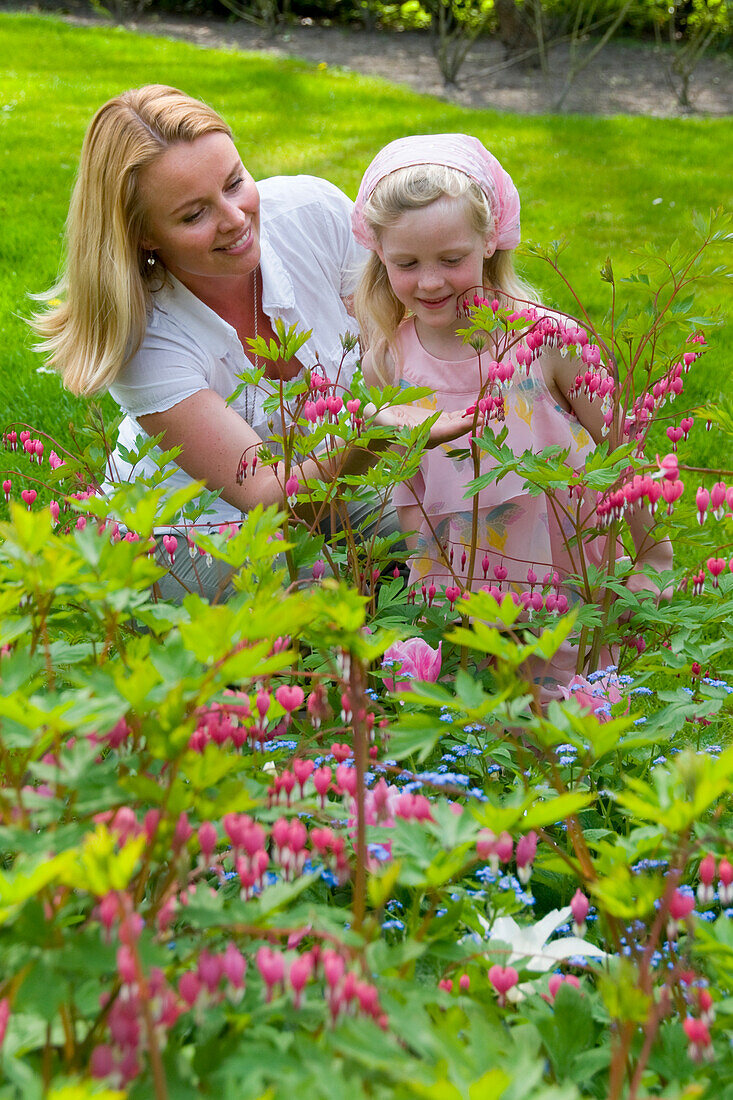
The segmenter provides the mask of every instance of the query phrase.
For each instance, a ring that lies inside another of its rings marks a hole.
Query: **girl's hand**
[[[436,414],[430,410],[410,405],[386,406],[377,411],[375,406],[369,402],[364,409],[365,416],[374,418],[374,422],[380,426],[399,428],[415,428]],[[452,441],[466,434],[471,429],[474,409],[449,413],[443,412],[431,427],[428,446],[433,447]],[[479,430],[483,428],[483,416],[479,414],[477,426]]]

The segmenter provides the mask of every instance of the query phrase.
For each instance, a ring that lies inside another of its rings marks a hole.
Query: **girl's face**
[[[181,142],[172,146],[139,174],[140,195],[147,218],[147,231],[143,246],[155,252],[169,271],[194,293],[205,298],[207,287],[213,287],[211,281],[248,275],[260,261],[259,218],[259,195],[254,180],[244,169],[234,144],[226,134],[215,132],[200,137],[191,142]]]
[[[436,330],[436,334],[455,335],[457,299],[469,289],[482,286],[483,280],[483,263],[487,250],[486,239],[473,227],[465,200],[444,196],[424,208],[404,212],[392,226],[382,230],[378,253],[385,266],[392,289],[401,303],[415,315],[418,330]]]

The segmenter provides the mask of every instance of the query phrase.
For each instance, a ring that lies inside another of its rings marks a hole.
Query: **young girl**
[[[366,384],[429,386],[434,395],[420,403],[428,409],[449,412],[465,408],[483,394],[503,397],[503,421],[492,422],[508,429],[507,442],[517,456],[529,448],[538,451],[552,444],[570,449],[570,464],[579,469],[605,431],[601,399],[591,400],[574,387],[580,359],[546,343],[532,353],[529,369],[517,362],[517,349],[528,347],[514,336],[489,337],[479,353],[456,332],[468,322],[458,317],[463,299],[483,289],[487,298],[517,309],[531,307],[537,296],[515,275],[511,253],[520,241],[520,199],[510,176],[476,138],[460,134],[411,136],[393,141],[377,155],[364,176],[351,219],[356,239],[371,251],[356,294],[356,313],[369,349],[361,362]],[[503,590],[528,591],[536,578],[557,574],[554,588],[561,611],[573,594],[563,580],[579,571],[577,550],[565,544],[573,528],[563,506],[574,515],[578,504],[561,495],[553,503],[543,492],[533,496],[523,489],[524,478],[510,474],[479,492],[479,528],[474,542],[471,498],[465,498],[466,488],[475,475],[473,460],[450,458],[449,450],[468,444],[468,437],[424,453],[418,475],[395,490],[394,500],[411,552],[411,584],[466,587],[469,562],[474,561],[473,587],[500,582]],[[642,520],[633,534],[644,561],[660,569],[671,565],[671,546],[650,541]],[[605,541],[597,537],[584,547],[585,561],[601,564]],[[572,675],[575,655],[566,654],[554,663],[556,680]],[[574,325],[568,318],[537,308],[539,322]],[[636,575],[633,588],[648,587],[646,578]],[[488,470],[491,461],[483,455],[481,472]],[[505,377],[508,365],[515,367],[511,380]]]

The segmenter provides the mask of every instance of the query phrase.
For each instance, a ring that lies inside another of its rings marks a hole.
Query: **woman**
[[[244,352],[249,337],[274,338],[274,318],[313,332],[293,361],[279,365],[281,377],[292,379],[318,360],[333,382],[344,355],[340,337],[355,325],[345,308],[362,258],[350,231],[351,200],[327,181],[308,176],[278,177],[256,184],[242,164],[227,125],[209,106],[167,86],[151,85],[116,96],[100,108],[87,130],[67,224],[68,256],[65,274],[47,297],[61,299],[33,320],[44,350],[72,393],[91,395],[108,389],[125,414],[111,468],[113,480],[150,474],[156,465],[151,458],[131,467],[122,458],[118,446],[134,450],[137,436],[164,434],[163,446],[183,448],[168,484],[173,489],[198,478],[222,493],[206,520],[214,524],[236,521],[253,505],[281,502],[282,489],[267,466],[239,485],[236,476],[240,455],[269,434],[260,391],[249,385],[229,404],[241,372],[259,364]],[[339,380],[348,386],[356,363],[356,351],[346,353]]]
[[[101,107],[87,129],[67,224],[67,266],[60,282],[47,296],[56,301],[33,321],[44,351],[74,394],[94,394],[108,389],[125,414],[109,478],[118,481],[150,474],[157,466],[151,457],[130,466],[122,454],[135,449],[137,437],[163,435],[161,446],[182,448],[166,484],[172,490],[195,479],[222,493],[204,519],[214,525],[239,521],[249,507],[282,502],[282,488],[271,467],[259,467],[257,475],[237,484],[238,461],[271,434],[260,390],[248,385],[229,403],[242,371],[261,365],[247,349],[250,337],[274,338],[273,321],[278,318],[311,334],[290,362],[266,363],[266,375],[287,380],[316,365],[332,381],[348,387],[358,359],[355,347],[345,353],[341,338],[355,324],[346,308],[365,255],[350,233],[351,200],[329,182],[310,176],[276,177],[255,183],[242,164],[227,124],[207,105],[167,86],[151,85],[116,96]],[[188,586],[177,557],[175,578],[165,578],[163,594],[180,596]],[[223,578],[214,572],[204,580],[208,595],[217,591]],[[302,464],[302,478],[316,477],[319,466],[310,458]]]

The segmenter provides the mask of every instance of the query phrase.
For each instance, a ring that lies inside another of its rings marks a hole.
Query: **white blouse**
[[[257,184],[260,193],[262,302],[266,315],[312,333],[297,355],[305,369],[318,364],[333,382],[342,360],[340,382],[349,386],[358,356],[356,349],[344,356],[341,339],[346,332],[356,333],[356,322],[347,312],[342,300],[353,293],[367,253],[353,239],[350,224],[352,201],[332,183],[314,176],[300,176],[267,178]],[[237,375],[253,366],[234,329],[175,278],[169,276],[169,284],[154,294],[153,308],[141,347],[110,386],[110,393],[126,415],[119,429],[118,446],[136,451],[135,438],[145,435],[136,417],[166,410],[199,391],[209,388],[227,400],[240,383]],[[264,440],[269,435],[262,391],[249,386],[230,404]],[[154,472],[155,461],[143,458],[133,469],[116,450],[111,460],[110,481],[127,480]],[[204,517],[214,525],[240,519],[237,509],[219,498],[215,512]],[[172,491],[192,481],[181,468],[172,463],[167,488]]]

